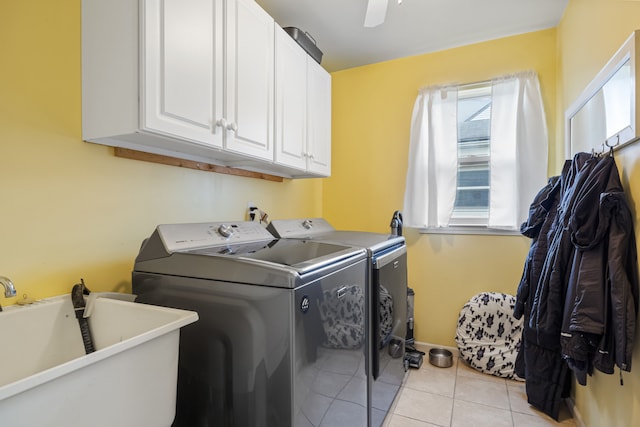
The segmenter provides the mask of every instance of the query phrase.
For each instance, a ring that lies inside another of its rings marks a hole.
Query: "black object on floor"
[[[421,366],[423,362],[423,357],[425,353],[420,351],[407,351],[405,354],[405,359],[407,363],[407,364],[410,368],[419,369]]]

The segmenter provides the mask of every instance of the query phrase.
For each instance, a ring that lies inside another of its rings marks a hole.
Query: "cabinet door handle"
[[[226,125],[226,129],[230,131],[237,132],[237,125],[234,123],[230,123]]]
[[[219,127],[226,128],[227,124],[225,119],[223,118],[216,120],[216,126]]]

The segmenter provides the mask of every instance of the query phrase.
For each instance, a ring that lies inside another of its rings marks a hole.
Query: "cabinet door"
[[[306,132],[307,90],[307,53],[283,30],[276,25],[275,30],[276,85],[275,89],[276,97],[275,124],[275,162],[281,164],[305,170],[307,166],[306,149],[307,136]]]
[[[254,0],[227,0],[226,59],[226,102],[225,109],[226,127],[225,149],[264,159],[273,160],[273,126],[274,50],[274,21]]]
[[[307,137],[308,166],[307,167],[308,171],[318,175],[327,176],[331,175],[331,78],[330,74],[311,58],[308,58],[307,76],[308,80]]]
[[[216,120],[222,116],[222,68],[216,69],[214,65],[222,63],[222,2],[209,0],[145,0],[143,4],[142,59],[141,129],[170,135],[222,148],[222,130],[215,125]]]

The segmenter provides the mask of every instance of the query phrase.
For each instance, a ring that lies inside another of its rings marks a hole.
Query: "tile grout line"
[[[510,419],[512,427],[516,427],[518,422],[530,422],[529,419],[542,419],[545,423],[548,421],[542,416],[536,413],[532,413],[522,410],[520,404],[521,390],[518,386],[523,383],[506,378],[499,378],[500,383],[504,385],[506,392],[507,403],[506,407],[496,406],[489,404],[476,402],[472,400],[467,401],[456,397],[456,392],[461,386],[459,379],[468,378],[472,378],[485,383],[495,382],[484,377],[473,375],[467,375],[466,364],[458,354],[452,371],[453,379],[452,390],[450,419],[448,424],[443,423],[442,426],[454,427],[454,419],[456,403],[467,402],[482,405],[489,408],[506,410],[510,413],[505,417],[504,422],[509,425],[507,420]],[[405,383],[402,388],[414,390],[423,393],[444,396],[443,394],[418,387],[414,388]],[[407,417],[416,421],[425,422],[422,418]],[[547,424],[560,426],[565,424],[563,419],[563,423],[559,423]],[[577,424],[566,423],[567,426],[574,426]],[[425,359],[425,364],[430,363]],[[471,373],[476,373],[472,369]],[[518,417],[514,416],[518,413]]]
[[[455,398],[455,389],[457,385],[459,363],[456,367],[456,375],[454,385],[454,407],[456,401],[460,400],[461,401],[478,404],[489,408],[498,409],[503,409],[508,411],[511,422],[511,426],[514,427],[515,423],[514,413],[511,400],[508,382],[508,379],[504,378],[500,379],[505,388],[508,407],[507,409],[497,406],[460,399]],[[492,382],[478,377],[477,379],[480,381],[487,382],[487,383]],[[458,362],[462,364],[460,356],[458,357]],[[452,427],[453,423],[453,416],[452,418],[450,427]]]
[[[455,406],[456,398],[456,389],[458,382],[458,372],[460,364],[460,359],[459,354],[456,360],[455,366],[454,383],[452,399],[452,407],[450,420],[449,425],[449,427],[453,427],[453,414]]]
[[[505,384],[507,392],[507,397],[511,419],[511,425],[515,427],[515,421],[513,408],[511,399],[511,395],[510,388],[506,380],[505,379]]]

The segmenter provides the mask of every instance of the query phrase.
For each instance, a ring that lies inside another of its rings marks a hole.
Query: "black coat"
[[[570,228],[572,242],[575,248],[564,311],[561,339],[562,353],[576,374],[578,381],[586,385],[586,374],[592,373],[592,367],[609,374],[613,373],[615,364],[623,371],[630,371],[638,301],[638,272],[635,236],[631,213],[620,180],[618,171],[613,157],[608,156],[601,159],[592,173],[592,177],[580,193],[571,217]]]
[[[535,332],[535,336],[528,337],[543,347],[553,349],[559,348],[561,331],[563,320],[565,299],[569,276],[571,272],[570,266],[575,250],[571,240],[570,224],[574,207],[585,184],[598,164],[598,158],[585,153],[580,153],[575,156],[569,168],[563,172],[560,178],[560,191],[558,205],[550,227],[548,234],[549,243],[546,253],[539,253],[538,256],[544,259],[540,274],[537,278],[535,294],[531,306],[531,315],[529,319],[530,331]]]
[[[549,248],[550,241],[553,236],[552,229],[557,216],[557,211],[563,189],[566,185],[570,171],[571,162],[566,161],[561,177],[551,177],[547,184],[536,196],[530,207],[528,220],[521,227],[521,233],[532,239],[531,244],[517,292],[514,316],[519,319],[524,315],[523,330],[523,337],[516,361],[515,371],[518,376],[526,379],[526,390],[529,403],[553,418],[558,419],[561,400],[569,386],[569,371],[561,356],[559,346],[548,348],[540,345],[537,336],[537,330],[530,325],[531,311],[538,284]]]
[[[623,370],[630,370],[632,348],[638,302],[638,277],[635,240],[631,213],[626,202],[613,156],[597,157],[580,152],[566,164],[560,177],[554,178],[538,193],[531,206],[529,218],[521,227],[522,234],[533,239],[518,289],[514,317],[525,316],[523,342],[516,365],[516,373],[525,378],[529,403],[556,419],[558,415],[560,398],[567,389],[569,368],[573,369],[579,382],[584,385],[593,367],[611,374],[615,363]]]

